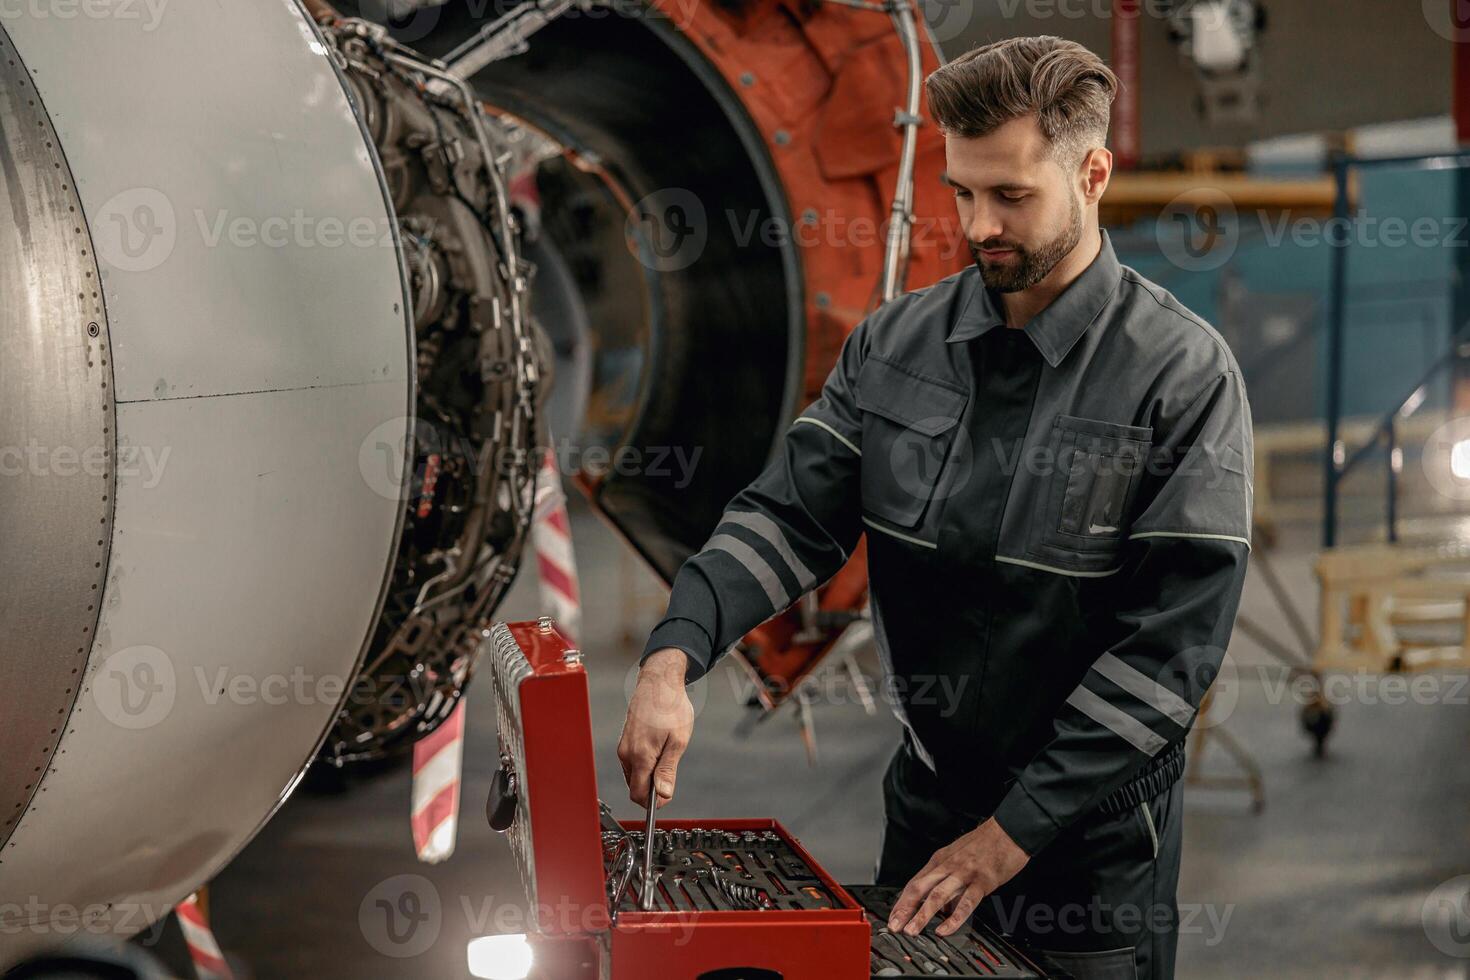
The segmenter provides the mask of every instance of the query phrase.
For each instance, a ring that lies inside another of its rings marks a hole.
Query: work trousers
[[[1093,812],[1066,829],[1013,879],[984,901],[975,914],[997,930],[1030,943],[1078,980],[1173,980],[1179,917],[1176,896],[1182,844],[1182,786],[1178,780],[1153,798],[1115,813]],[[936,851],[978,827],[982,816],[959,812],[942,801],[938,778],[904,743],[893,757],[884,779],[885,819],[876,883],[901,888],[919,872]]]

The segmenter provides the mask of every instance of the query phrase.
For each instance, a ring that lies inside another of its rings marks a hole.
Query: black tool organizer
[[[939,937],[935,929],[945,918],[936,916],[918,936],[897,935],[887,930],[887,919],[901,889],[879,886],[848,885],[844,887],[866,910],[873,934],[871,967],[872,977],[911,978],[950,978],[966,977],[1067,979],[1067,975],[1057,969],[1040,955],[1001,935],[973,918],[961,931],[948,937]]]
[[[800,910],[839,908],[839,904],[806,862],[775,831],[729,831],[695,828],[654,831],[653,910],[686,912]],[[639,864],[617,907],[618,911],[638,911],[645,884]],[[603,831],[603,855],[611,873],[621,834]],[[638,830],[625,833],[638,853],[642,851],[644,834]]]
[[[804,859],[773,831],[729,831],[697,828],[654,831],[653,911],[696,912],[834,909],[839,905]],[[943,918],[938,916],[916,937],[891,933],[885,924],[901,889],[856,884],[845,889],[865,909],[872,932],[870,968],[874,978],[956,978],[987,977],[1002,980],[1066,980],[1066,975],[1041,956],[973,919],[962,931],[946,938],[934,931]],[[637,854],[642,852],[643,832],[603,832],[603,854],[612,876],[621,838],[626,837]],[[640,863],[633,862],[631,882],[616,906],[619,912],[639,910],[644,886]]]

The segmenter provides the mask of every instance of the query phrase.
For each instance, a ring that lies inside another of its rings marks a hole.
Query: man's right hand
[[[642,806],[647,806],[652,779],[658,796],[657,806],[661,807],[673,798],[677,766],[693,733],[694,711],[684,686],[688,657],[681,649],[663,648],[650,655],[641,666],[618,748],[618,752],[632,801]]]

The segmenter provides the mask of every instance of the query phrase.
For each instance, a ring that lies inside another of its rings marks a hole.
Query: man
[[[1171,978],[1174,968],[1184,739],[1227,645],[1248,563],[1253,445],[1248,405],[1237,363],[1217,333],[1163,290],[1119,263],[1097,217],[1113,164],[1105,143],[1116,79],[1097,57],[1076,43],[1043,36],[1003,41],[973,50],[926,79],[927,98],[946,139],[946,175],[976,266],[895,300],[863,320],[848,339],[819,399],[794,421],[777,459],[730,504],[708,545],[680,568],[665,618],[650,636],[619,750],[633,799],[646,803],[652,779],[661,804],[673,796],[676,767],[693,730],[685,684],[708,670],[719,652],[839,569],[866,530],[873,624],[906,735],[885,776],[885,823],[878,882],[903,887],[890,926],[913,933],[941,915],[940,934],[953,934],[977,908],[1005,931],[1028,938],[1079,978]]]

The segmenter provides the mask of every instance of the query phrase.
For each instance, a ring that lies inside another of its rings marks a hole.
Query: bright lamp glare
[[[482,980],[523,980],[529,975],[533,961],[532,949],[526,936],[522,935],[503,935],[480,937],[469,942],[467,951],[468,967],[471,975]]]
[[[1470,439],[1457,441],[1451,449],[1450,458],[1451,471],[1454,477],[1461,480],[1470,480]]]

